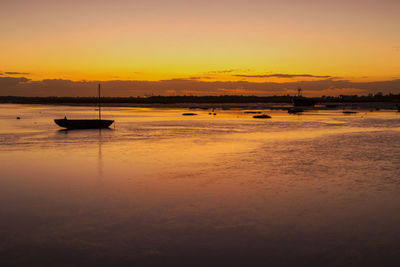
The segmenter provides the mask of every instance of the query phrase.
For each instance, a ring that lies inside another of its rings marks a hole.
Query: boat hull
[[[266,114],[262,114],[264,115],[254,115],[253,118],[260,119],[267,119],[272,117]]]
[[[90,129],[103,128],[107,128],[115,121],[111,120],[79,120],[59,119],[54,119],[55,123],[61,127],[69,129]]]
[[[288,111],[289,114],[296,114],[304,112],[304,109],[297,107],[292,107],[294,108],[289,108]]]

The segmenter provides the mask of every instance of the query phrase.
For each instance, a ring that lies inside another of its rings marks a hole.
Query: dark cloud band
[[[215,95],[228,94],[257,95],[261,96],[274,95],[282,95],[295,92],[299,86],[310,95],[317,96],[323,95],[346,94],[346,92],[354,92],[365,95],[378,92],[400,94],[400,79],[384,81],[368,82],[354,82],[347,80],[325,79],[284,82],[280,83],[276,82],[227,81],[208,81],[192,79],[171,79],[169,80],[151,81],[129,80],[119,80],[101,81],[103,92],[105,96],[125,97],[129,96],[158,95],[168,95],[172,93],[175,95],[184,95],[189,93],[193,95]],[[57,79],[50,79],[38,81],[31,80],[23,77],[0,77],[0,96],[92,96],[96,95],[96,89],[99,81],[76,81]]]
[[[322,76],[317,75],[305,74],[274,74],[256,75],[251,75],[238,74],[234,75],[231,75],[235,77],[252,78],[319,78],[323,79],[334,78],[334,77],[326,75]]]
[[[21,72],[5,72],[5,74],[10,75],[28,75],[31,73]]]

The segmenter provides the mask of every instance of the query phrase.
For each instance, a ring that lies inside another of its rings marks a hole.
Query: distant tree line
[[[294,97],[289,95],[275,96],[254,96],[232,95],[210,96],[163,96],[138,97],[103,97],[99,100],[103,103],[121,103],[144,104],[168,104],[191,103],[291,103]],[[12,96],[0,96],[0,103],[33,104],[91,104],[98,103],[98,97],[34,97]],[[356,102],[400,102],[400,94],[389,94],[385,95],[380,93],[365,96],[351,95],[327,96],[308,98],[318,102],[322,103],[333,102],[337,103]]]

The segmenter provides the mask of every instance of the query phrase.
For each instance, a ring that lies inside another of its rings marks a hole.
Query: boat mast
[[[98,84],[98,98],[99,112],[99,120],[101,120],[101,111],[100,96],[100,84]]]

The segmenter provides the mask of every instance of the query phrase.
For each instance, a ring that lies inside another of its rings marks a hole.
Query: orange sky
[[[187,79],[195,77],[203,81],[291,82],[322,80],[318,76],[328,76],[335,79],[344,79],[356,82],[388,81],[400,78],[400,1],[354,1],[296,1],[292,0],[274,1],[263,0],[233,1],[208,0],[198,1],[189,0],[183,1],[172,0],[138,1],[109,0],[87,1],[51,1],[5,0],[0,9],[1,36],[0,49],[0,76],[24,77],[34,80],[52,79],[83,80],[133,80],[154,81],[172,79]],[[272,74],[289,74],[293,76],[277,76]],[[25,74],[7,74],[7,72],[20,72]]]

